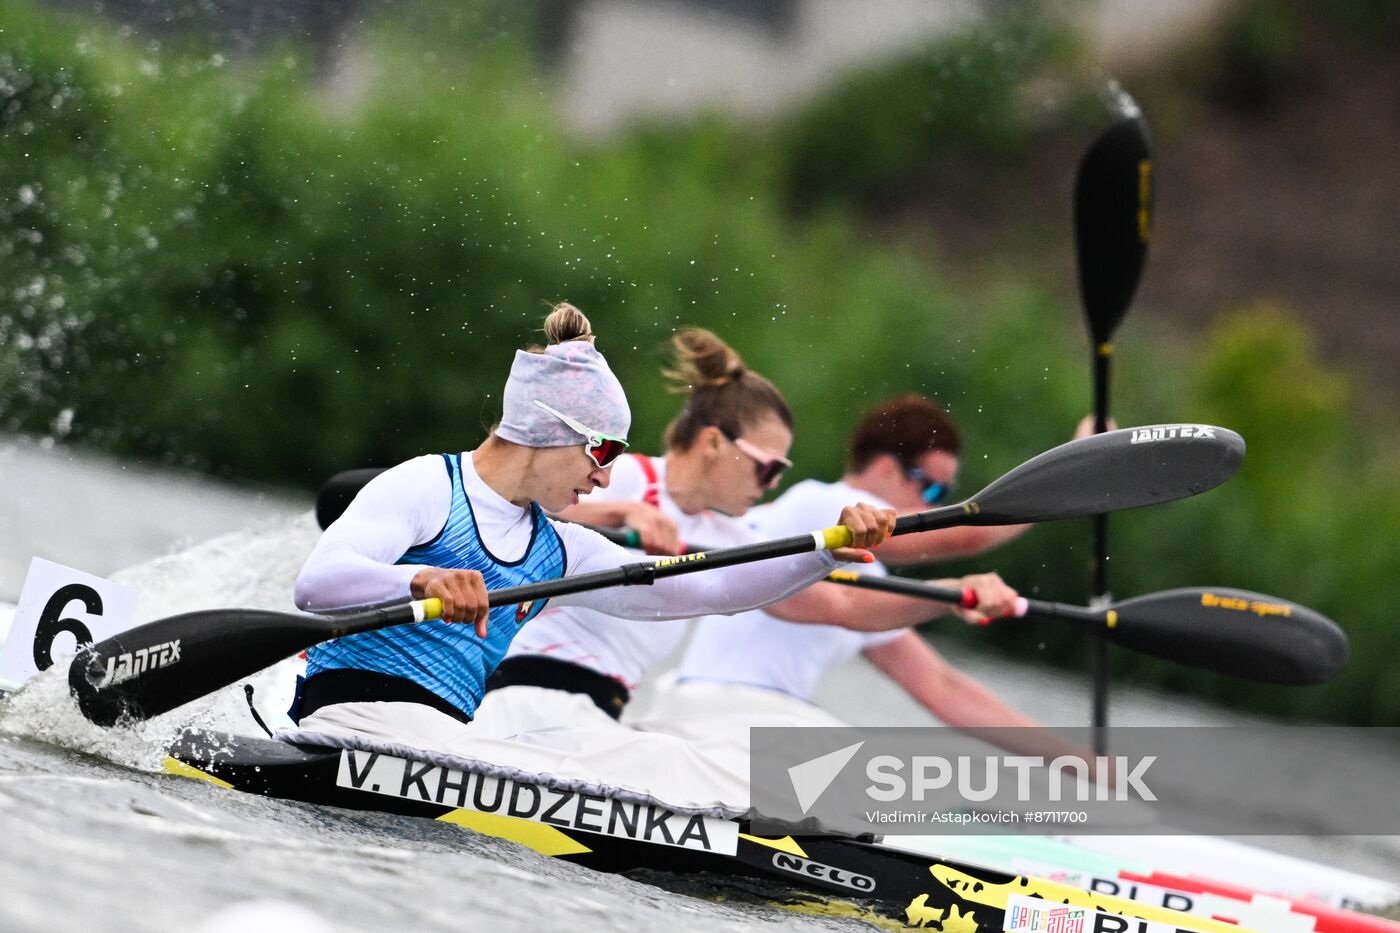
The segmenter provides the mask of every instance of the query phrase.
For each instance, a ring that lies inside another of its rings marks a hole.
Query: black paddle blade
[[[1100,631],[1105,637],[1128,648],[1160,658],[1237,677],[1274,684],[1305,685],[1324,683],[1341,670],[1349,656],[1348,638],[1335,622],[1308,608],[1274,597],[1236,589],[1186,588],[1152,594],[1118,603],[1110,611],[1110,625]]]
[[[1118,109],[1126,114],[1101,135],[1082,159],[1074,187],[1074,225],[1081,293],[1091,335],[1097,345],[1108,341],[1131,304],[1146,258],[1152,213],[1152,165],[1145,123],[1130,98],[1120,92],[1123,99]]]
[[[331,636],[333,624],[321,618],[260,610],[220,609],[186,613],[139,626],[80,650],[69,665],[69,686],[86,718],[100,725],[111,725],[125,714],[140,720],[159,715],[263,669]]]
[[[319,526],[323,530],[340,517],[362,488],[371,480],[385,470],[381,468],[366,468],[344,471],[336,474],[323,485],[318,492],[315,507],[316,518]]]
[[[1200,494],[1217,486],[1234,474],[1244,459],[1245,443],[1237,433],[1217,426],[1188,424],[1151,426],[1117,430],[1072,441],[1038,455],[994,481],[963,506],[970,512],[964,524],[1010,524],[1082,517],[1167,502]]]

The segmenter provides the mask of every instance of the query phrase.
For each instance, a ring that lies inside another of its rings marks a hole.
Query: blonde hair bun
[[[748,369],[739,354],[713,333],[703,328],[691,327],[677,332],[672,339],[673,359],[671,367],[663,372],[672,382],[676,391],[690,391],[694,389],[719,387],[741,380]]]
[[[550,345],[560,344],[572,340],[587,340],[591,342],[595,337],[590,322],[580,309],[567,302],[557,302],[544,322],[544,333]]]

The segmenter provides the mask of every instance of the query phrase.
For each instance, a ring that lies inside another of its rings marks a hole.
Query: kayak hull
[[[751,835],[739,821],[668,811],[655,805],[630,804],[455,771],[431,764],[367,752],[309,747],[194,730],[172,745],[166,765],[169,772],[241,791],[282,799],[445,821],[520,843],[544,854],[597,870],[618,873],[654,872],[728,879],[759,888],[766,899],[805,911],[860,916],[880,922],[968,933],[1014,929],[1015,918],[1031,910],[1072,911],[1085,929],[1169,930],[1182,933],[1247,933],[1246,928],[1195,917],[1049,881],[878,845],[866,840],[832,836],[767,838]]]

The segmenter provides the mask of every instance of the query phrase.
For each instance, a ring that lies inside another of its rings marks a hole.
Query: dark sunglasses
[[[759,486],[766,490],[772,490],[778,485],[785,471],[793,465],[791,461],[784,457],[772,455],[753,444],[731,433],[722,427],[716,426],[727,440],[734,444],[744,454],[754,461],[755,475]]]
[[[920,484],[921,488],[921,497],[926,504],[933,505],[943,501],[951,491],[951,485],[929,478],[919,467],[905,469],[907,478]]]

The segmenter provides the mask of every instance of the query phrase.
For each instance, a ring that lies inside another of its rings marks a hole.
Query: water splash
[[[305,664],[294,657],[196,702],[151,720],[102,729],[84,719],[68,691],[66,665],[56,665],[28,682],[0,705],[0,734],[31,739],[104,758],[142,771],[161,772],[168,746],[187,728],[202,728],[246,734],[257,730],[249,713],[243,684],[252,684],[258,708],[272,729],[291,724],[284,712],[290,704],[296,676]],[[135,625],[192,610],[231,607],[291,610],[294,578],[320,534],[312,514],[308,513],[224,535],[113,574],[112,578],[138,590]]]
[[[1115,79],[1110,79],[1107,84],[1104,95],[1107,103],[1114,112],[1124,118],[1139,119],[1143,116],[1141,109],[1132,96]]]

